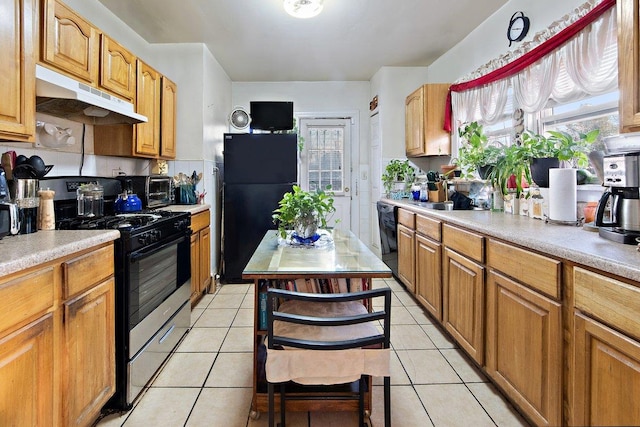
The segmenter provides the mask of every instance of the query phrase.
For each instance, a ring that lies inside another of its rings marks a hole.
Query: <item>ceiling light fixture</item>
[[[323,7],[323,0],[284,0],[284,8],[287,13],[297,18],[310,18],[318,15],[322,11]]]

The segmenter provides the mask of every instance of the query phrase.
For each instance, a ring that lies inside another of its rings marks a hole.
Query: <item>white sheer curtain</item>
[[[617,40],[616,9],[612,7],[573,39],[518,74],[481,87],[461,92],[452,92],[452,106],[455,123],[459,124],[478,120],[486,124],[493,124],[503,119],[513,111],[505,111],[509,94],[513,92],[514,108],[521,108],[528,113],[534,113],[552,104],[569,102],[585,97],[609,92],[617,88]],[[559,21],[553,24],[559,28],[549,29],[536,35],[534,41],[550,37],[549,33],[560,30],[568,25],[571,17],[567,16],[564,23]],[[487,73],[504,65],[504,58],[500,58],[482,68],[481,72]],[[511,52],[504,57],[521,55],[536,46],[521,48],[519,52]],[[587,10],[593,6],[593,2],[585,4],[582,9]],[[476,70],[472,75],[477,76],[480,71]]]

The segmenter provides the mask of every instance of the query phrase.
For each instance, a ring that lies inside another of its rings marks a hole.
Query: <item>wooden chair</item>
[[[280,402],[281,426],[285,427],[286,400],[295,397],[286,397],[285,384],[289,381],[305,385],[325,385],[346,384],[359,380],[358,397],[350,397],[359,400],[359,424],[364,427],[364,395],[368,376],[382,376],[384,380],[384,398],[385,426],[390,427],[390,325],[391,291],[388,287],[351,293],[327,294],[302,293],[269,288],[267,298],[267,349],[266,372],[268,388],[269,426],[274,427],[274,383],[280,383]],[[363,302],[368,301],[369,308],[373,298],[384,298],[384,309],[369,312]],[[306,393],[302,399],[310,397]],[[370,380],[368,386],[372,387]]]

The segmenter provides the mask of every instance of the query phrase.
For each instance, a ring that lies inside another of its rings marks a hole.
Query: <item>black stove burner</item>
[[[127,213],[98,217],[87,218],[81,217],[62,219],[58,221],[57,228],[61,230],[85,230],[116,229],[122,231],[129,232],[143,228],[149,227],[156,223],[160,223],[164,221],[168,218],[175,218],[183,216],[185,214],[168,211],[147,211],[136,213]]]

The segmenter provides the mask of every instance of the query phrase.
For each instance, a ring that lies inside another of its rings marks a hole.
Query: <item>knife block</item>
[[[445,191],[441,181],[435,182],[435,183],[437,187],[437,190],[432,190],[428,191],[428,200],[431,202],[441,202],[445,201]]]

